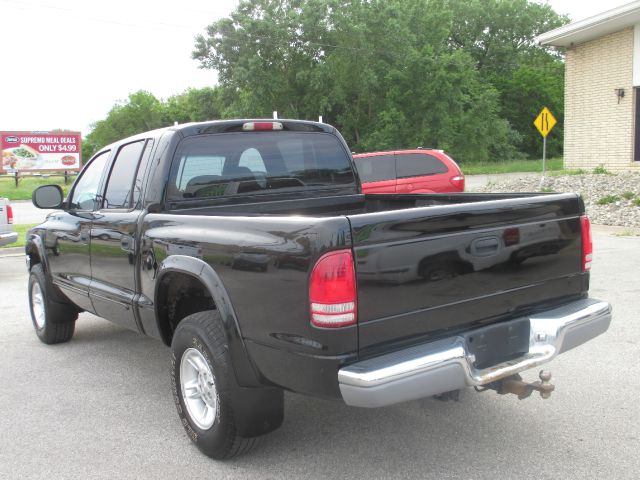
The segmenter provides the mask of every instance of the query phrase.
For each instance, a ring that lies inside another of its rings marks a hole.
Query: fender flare
[[[45,253],[44,245],[41,237],[35,234],[29,234],[26,241],[25,248],[25,253],[27,258],[29,271],[33,263],[30,260],[31,253],[35,250],[39,257],[40,261],[43,265],[46,274],[49,272],[48,259]]]
[[[30,271],[33,264],[31,261],[31,256],[35,250],[40,260],[40,263],[43,267],[50,291],[51,299],[54,301],[59,303],[70,304],[79,311],[83,311],[70,301],[59,287],[54,283],[49,267],[48,258],[44,244],[41,236],[33,233],[28,235],[25,245],[25,259],[26,257],[28,271]]]
[[[158,324],[158,331],[163,332],[159,322],[160,316],[158,310],[158,291],[164,276],[171,273],[180,273],[192,276],[203,284],[210,294],[220,314],[238,384],[245,387],[265,386],[259,380],[259,376],[245,346],[239,323],[229,296],[220,277],[212,267],[201,259],[184,255],[173,255],[163,260],[159,267],[154,289],[154,304],[156,320]],[[168,343],[162,332],[164,342]]]

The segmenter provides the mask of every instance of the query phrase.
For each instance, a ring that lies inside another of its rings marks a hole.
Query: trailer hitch
[[[540,371],[539,375],[540,381],[529,383],[523,381],[522,377],[518,374],[487,384],[483,390],[489,389],[493,389],[499,394],[503,395],[508,394],[514,394],[518,396],[518,399],[522,400],[529,397],[534,391],[538,391],[543,399],[548,399],[556,387],[550,382],[552,376],[550,372],[546,371]]]

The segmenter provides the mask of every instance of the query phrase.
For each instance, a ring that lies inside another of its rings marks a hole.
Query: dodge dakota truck
[[[465,386],[526,397],[537,391],[545,399],[553,389],[548,372],[540,372],[540,380],[526,383],[518,373],[538,366],[606,331],[612,317],[609,303],[588,297],[592,247],[590,224],[578,194],[439,194],[363,195],[349,149],[336,129],[326,124],[295,120],[230,120],[188,124],[144,133],[106,146],[87,162],[65,200],[59,186],[43,186],[33,192],[34,205],[55,210],[27,236],[28,296],[33,325],[40,340],[50,345],[71,340],[79,312],[87,311],[170,345],[172,393],[180,420],[190,438],[204,454],[220,460],[251,450],[259,437],[279,427],[283,421],[283,390],[338,400],[355,407],[379,407],[429,396],[451,398]]]

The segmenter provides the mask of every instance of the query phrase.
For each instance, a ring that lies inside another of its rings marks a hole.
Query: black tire
[[[41,264],[36,264],[31,268],[28,286],[29,305],[32,322],[38,337],[44,344],[54,344],[68,342],[73,337],[78,311],[71,305],[57,302],[52,299],[52,291],[53,285],[48,281]]]
[[[258,435],[277,428],[282,422],[282,406],[275,409],[275,414],[266,410],[262,413],[260,405],[255,403],[254,399],[259,398],[263,389],[244,389],[239,387],[236,382],[225,334],[218,311],[203,311],[188,316],[180,322],[173,336],[171,347],[172,351],[171,364],[171,386],[178,414],[188,436],[205,455],[215,459],[226,459],[249,452],[259,441]],[[265,418],[267,423],[271,422],[270,428],[243,437],[239,430],[246,418]],[[197,359],[201,368],[196,380],[193,374],[198,371],[193,363],[189,364],[189,359]],[[203,412],[209,412],[208,408],[214,410],[207,423]],[[188,404],[185,398],[185,391],[192,391]],[[184,383],[181,377],[184,368],[185,375]],[[282,391],[279,397],[282,404]],[[199,386],[185,386],[189,384]]]

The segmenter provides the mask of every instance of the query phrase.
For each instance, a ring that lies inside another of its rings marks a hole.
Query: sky
[[[191,59],[195,35],[205,33],[206,26],[230,13],[238,4],[238,0],[182,0],[176,3],[153,0],[112,0],[99,2],[83,0],[0,0],[0,131],[44,131],[59,129],[79,131],[84,135],[90,132],[91,124],[104,118],[116,102],[126,100],[129,94],[142,89],[164,99],[192,87],[197,88],[216,84],[216,71],[198,68],[200,63]],[[549,4],[559,13],[568,15],[575,21],[627,3],[629,0],[609,0],[604,7],[602,0],[549,0]]]

